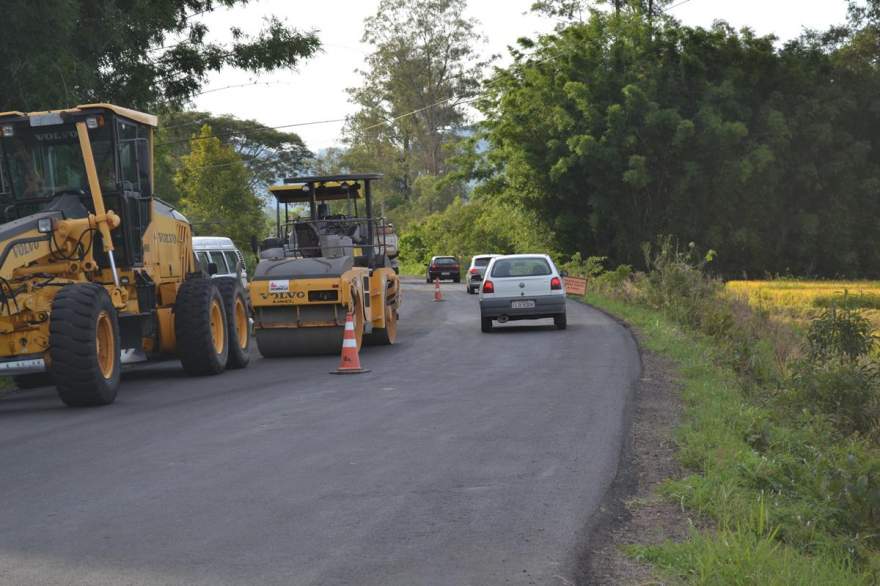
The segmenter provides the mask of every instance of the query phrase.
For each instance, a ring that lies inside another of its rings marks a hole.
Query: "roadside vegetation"
[[[679,458],[688,475],[665,483],[662,495],[681,504],[695,523],[688,540],[677,543],[643,544],[632,548],[630,554],[655,564],[661,571],[694,584],[873,584],[880,580],[880,391],[880,361],[871,355],[875,344],[870,325],[855,308],[828,307],[810,321],[802,335],[726,292],[722,282],[704,274],[708,256],[697,254],[694,246],[680,248],[666,237],[654,248],[645,247],[647,271],[631,273],[626,269],[603,272],[600,258],[581,263],[579,273],[592,275],[586,300],[625,319],[643,331],[649,349],[673,358],[680,370],[686,414],[677,436]]]

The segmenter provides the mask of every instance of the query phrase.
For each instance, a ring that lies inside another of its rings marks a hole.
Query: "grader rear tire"
[[[224,301],[218,289],[210,279],[202,278],[194,278],[184,282],[179,289],[174,307],[177,352],[185,372],[192,376],[216,375],[223,371],[227,362],[229,351],[229,340]]]
[[[50,372],[62,401],[68,406],[81,407],[107,405],[115,400],[120,380],[120,340],[117,313],[106,290],[102,286],[92,283],[66,285],[57,294],[53,302],[50,317]]]
[[[227,333],[229,341],[229,350],[226,369],[238,369],[245,368],[249,363],[251,342],[248,304],[245,292],[240,280],[234,277],[221,277],[213,280],[219,290],[224,302],[227,324]]]

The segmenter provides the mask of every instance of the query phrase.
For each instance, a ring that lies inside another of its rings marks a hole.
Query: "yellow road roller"
[[[344,175],[295,177],[269,188],[276,200],[276,235],[254,246],[259,259],[251,284],[250,293],[254,314],[254,329],[258,350],[266,357],[330,354],[340,352],[347,313],[352,312],[358,348],[363,344],[393,345],[397,334],[398,311],[401,301],[399,278],[394,267],[397,250],[392,228],[384,218],[373,216],[372,183],[382,177],[377,174],[348,174]]]

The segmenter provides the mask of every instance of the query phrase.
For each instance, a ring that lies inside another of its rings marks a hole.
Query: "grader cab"
[[[260,258],[250,288],[251,301],[255,311],[254,326],[258,350],[267,357],[336,353],[340,351],[347,314],[352,313],[357,344],[393,344],[396,338],[400,292],[400,283],[393,262],[397,255],[396,242],[392,229],[384,219],[373,217],[372,182],[382,177],[374,174],[358,174],[314,177],[295,177],[269,189],[276,198],[276,235],[263,242],[259,252]]]
[[[184,216],[153,195],[153,140],[157,117],[108,104],[92,104],[59,111],[31,113],[9,112],[0,115],[0,374],[13,375],[20,386],[32,386],[51,379],[65,404],[78,406],[110,404],[116,398],[122,364],[172,356],[180,359],[187,373],[195,375],[216,374],[227,368],[244,367],[248,361],[248,312],[245,292],[237,280],[208,279],[197,267],[192,250],[192,228]]]

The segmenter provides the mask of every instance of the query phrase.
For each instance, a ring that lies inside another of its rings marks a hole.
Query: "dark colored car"
[[[459,260],[451,256],[434,256],[428,266],[426,276],[426,282],[429,283],[433,282],[435,278],[442,280],[447,279],[452,280],[457,283],[461,281]]]

